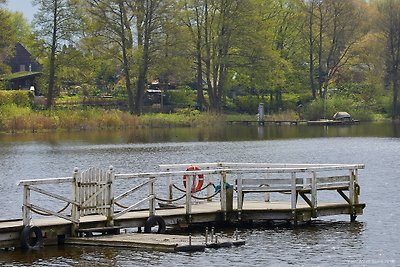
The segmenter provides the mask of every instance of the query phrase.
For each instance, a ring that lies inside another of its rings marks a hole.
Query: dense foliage
[[[0,90],[0,106],[11,105],[15,105],[21,107],[26,107],[30,109],[33,96],[31,92],[29,91],[8,91]]]
[[[68,95],[89,96],[111,96],[125,99],[129,113],[142,114],[144,105],[162,104],[218,113],[241,113],[256,114],[259,102],[264,102],[267,114],[280,113],[289,110],[295,112],[299,118],[314,119],[331,116],[335,111],[349,111],[356,119],[375,119],[378,113],[395,118],[399,116],[398,96],[400,56],[400,35],[399,20],[400,0],[245,0],[95,0],[35,0],[38,10],[33,25],[34,31],[22,23],[12,23],[12,14],[0,6],[0,16],[5,17],[1,27],[18,34],[18,40],[28,46],[46,69],[41,91],[47,95],[47,108],[52,107],[56,102],[51,98]],[[164,97],[151,99],[145,94],[149,84]],[[9,42],[0,46],[4,51],[17,37],[7,36],[0,30],[0,39]],[[35,39],[30,38],[28,43],[27,38],[33,31]],[[12,31],[12,27],[18,27],[19,31]],[[0,52],[9,56],[9,52]]]

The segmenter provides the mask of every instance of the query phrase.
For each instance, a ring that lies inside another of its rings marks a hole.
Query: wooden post
[[[297,190],[296,185],[297,187],[296,180],[296,173],[294,172],[292,173],[291,174],[291,205],[293,220],[294,225],[297,225],[297,216],[296,212],[297,198]]]
[[[355,194],[356,196],[355,187],[355,171],[356,170],[352,169],[350,171],[350,178],[349,191],[350,209],[350,219],[351,221],[355,221],[356,217],[354,203],[355,205],[355,198],[356,200]]]
[[[31,220],[30,205],[30,190],[29,185],[24,185],[23,194],[23,205],[22,209],[23,217],[23,225],[25,226],[29,225]]]
[[[358,183],[358,169],[355,169],[354,172],[354,204],[359,204],[359,187],[358,189],[355,187],[359,186]]]
[[[191,193],[192,183],[192,179],[193,179],[192,175],[186,175],[186,215],[190,215],[191,213],[191,197],[192,191]]]
[[[237,208],[239,212],[240,213],[241,213],[243,206],[243,197],[242,186],[243,184],[242,177],[238,177],[237,180]]]
[[[72,199],[75,203],[72,203],[71,214],[72,219],[77,221],[79,222],[79,216],[80,218],[79,211],[79,206],[80,200],[79,191],[79,187],[77,179],[78,175],[78,168],[74,168],[73,174],[72,191]],[[79,224],[73,222],[71,235],[74,236],[78,235],[77,234],[77,230],[79,229]]]
[[[151,216],[155,215],[155,205],[156,207],[155,200],[156,202],[155,195],[155,188],[154,184],[155,180],[155,177],[150,177],[149,184],[149,216]]]
[[[294,172],[292,173],[291,174],[291,208],[292,210],[296,209],[297,199],[296,179],[296,173]]]
[[[108,189],[106,194],[107,198],[107,209],[106,213],[107,221],[107,226],[112,227],[114,226],[113,216],[114,214],[114,180],[115,178],[114,173],[113,166],[110,166],[107,175],[107,183]]]
[[[355,177],[354,170],[350,170],[350,179],[349,190],[349,194],[350,204],[353,206],[355,202]]]
[[[265,202],[270,202],[270,194],[269,192],[265,192],[264,194],[264,198]],[[265,175],[267,180],[271,178],[270,175],[270,173],[266,173]],[[268,183],[267,185],[264,186],[269,187]]]
[[[169,199],[168,203],[171,204],[172,204],[173,196],[173,190],[172,175],[168,175],[168,187],[167,191],[168,201]],[[171,170],[169,169],[165,170],[168,172]]]
[[[210,186],[212,182],[211,178],[209,177],[212,175],[209,175],[207,179],[207,183],[208,187],[207,188],[207,201],[210,202],[212,201],[211,197],[213,193],[212,191],[212,187]],[[208,170],[209,168],[210,167],[205,168]]]
[[[221,178],[220,182],[221,188],[220,194],[221,204],[221,211],[225,213],[226,213],[227,209],[226,189],[226,174],[225,172],[221,172]]]
[[[311,194],[312,212],[312,217],[315,218],[317,217],[317,179],[316,173],[315,171],[311,173]]]

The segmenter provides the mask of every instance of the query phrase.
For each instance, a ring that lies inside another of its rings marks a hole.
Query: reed
[[[71,131],[81,131],[101,129],[124,129],[140,127],[202,127],[224,122],[225,117],[220,115],[216,115],[209,113],[201,113],[197,111],[189,110],[181,110],[173,114],[147,114],[140,116],[136,116],[116,109],[107,110],[99,108],[71,109],[47,110],[32,110],[27,107],[21,107],[14,104],[9,105],[0,105],[0,131],[5,132],[29,132],[62,130]]]
[[[202,113],[194,111],[190,112],[184,111],[178,111],[177,113],[171,114],[147,114],[139,117],[139,124],[143,126],[152,127],[202,127],[212,125],[216,123],[224,122],[224,116],[220,115],[216,115],[211,113]]]

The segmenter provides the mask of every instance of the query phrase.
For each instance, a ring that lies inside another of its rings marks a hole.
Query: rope
[[[220,190],[219,190],[212,195],[208,197],[197,197],[193,195],[192,194],[192,198],[199,200],[205,200],[210,199],[217,195],[219,192],[220,194]]]
[[[30,210],[35,213],[43,216],[54,216],[51,214],[42,212],[35,209],[31,207],[30,206]],[[70,204],[70,202],[68,202],[62,209],[56,212],[57,213],[61,213],[67,209]]]
[[[186,190],[184,190],[178,187],[174,184],[173,183],[173,187],[179,191],[185,193],[186,193]]]
[[[213,183],[209,183],[209,184],[200,189],[201,190],[195,191],[197,192],[195,193],[200,192],[209,187],[209,186],[213,186],[215,190],[215,185]],[[182,189],[178,187],[174,184],[172,186],[179,191],[184,192],[182,193],[186,193],[186,189]]]
[[[215,185],[212,183],[210,183],[208,184],[196,192],[199,192],[209,187],[209,186],[213,186],[215,190]]]
[[[125,209],[129,207],[127,206],[123,206],[125,205],[120,204],[117,202],[114,203],[114,204],[121,208]]]
[[[156,197],[155,199],[162,202],[172,202],[180,200],[186,196],[186,194],[182,195],[182,196],[175,199],[170,200],[168,199],[163,199]]]

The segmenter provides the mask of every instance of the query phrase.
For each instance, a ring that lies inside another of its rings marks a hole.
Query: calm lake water
[[[93,132],[8,135],[0,135],[0,204],[0,219],[21,218],[22,189],[16,185],[19,180],[26,179],[69,176],[75,166],[82,170],[95,166],[107,168],[110,164],[119,172],[158,171],[158,164],[200,162],[259,162],[282,163],[363,163],[367,167],[358,174],[361,187],[361,202],[368,204],[363,215],[358,217],[356,223],[350,223],[348,216],[327,217],[317,221],[311,225],[293,228],[259,226],[251,229],[240,229],[240,235],[247,241],[246,245],[238,248],[211,250],[201,253],[169,253],[98,247],[48,247],[36,252],[0,251],[0,266],[198,266],[288,266],[400,266],[400,233],[399,228],[400,206],[400,128],[399,124],[383,123],[369,123],[342,127],[275,126],[227,126],[197,129],[138,129],[122,132]],[[231,229],[217,229],[224,234],[231,235]]]

